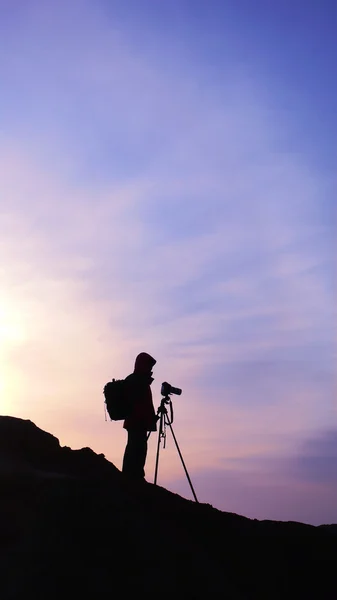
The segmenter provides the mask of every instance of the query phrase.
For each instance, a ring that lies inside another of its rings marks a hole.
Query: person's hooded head
[[[151,356],[148,354],[144,352],[142,352],[136,357],[134,371],[136,374],[152,375],[152,370],[155,364],[156,364],[156,360]]]

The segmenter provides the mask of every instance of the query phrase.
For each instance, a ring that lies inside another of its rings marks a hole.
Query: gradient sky
[[[62,445],[93,448],[121,467],[126,435],[120,423],[105,423],[102,389],[107,379],[128,375],[138,352],[145,350],[157,358],[153,391],[156,407],[160,400],[160,384],[165,380],[183,388],[183,396],[174,399],[176,433],[199,499],[216,507],[254,517],[321,523],[337,522],[337,417],[335,388],[336,340],[335,268],[336,264],[337,6],[336,0],[199,0],[0,0],[0,373],[1,413],[30,419],[59,438]],[[190,498],[190,491],[170,435],[166,449],[161,451],[159,483]],[[153,478],[156,438],[151,436],[146,479]]]

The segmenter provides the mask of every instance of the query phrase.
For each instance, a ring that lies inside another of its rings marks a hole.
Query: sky
[[[72,448],[90,447],[121,467],[126,435],[121,423],[105,422],[102,388],[111,377],[121,378],[132,372],[135,355],[144,350],[157,358],[152,388],[155,406],[159,406],[161,381],[183,388],[183,395],[173,398],[175,418],[173,427],[199,500],[217,508],[261,519],[294,520],[315,524],[337,522],[336,306],[335,301],[336,250],[337,4],[334,0],[254,0],[72,0],[0,0],[0,413],[31,420]],[[191,492],[169,431],[166,448],[161,450],[158,483],[191,499]],[[152,482],[157,439],[152,433],[145,476]]]

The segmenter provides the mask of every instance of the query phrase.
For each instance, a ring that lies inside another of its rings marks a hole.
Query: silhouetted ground
[[[26,599],[141,598],[172,598],[281,599],[298,598],[336,599],[337,595],[337,526],[314,527],[302,524],[251,520],[234,514],[221,512],[206,504],[196,504],[151,484],[132,484],[108,461],[88,448],[73,450],[60,446],[56,438],[38,428],[31,422],[9,417],[0,417],[0,566],[0,600]]]

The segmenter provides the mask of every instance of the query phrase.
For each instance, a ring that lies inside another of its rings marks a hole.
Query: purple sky
[[[183,388],[183,395],[175,400],[175,431],[200,500],[247,516],[321,523],[337,521],[337,421],[335,385],[336,338],[335,283],[336,198],[337,4],[328,0],[302,2],[240,1],[110,0],[0,0],[0,370],[1,412],[31,419],[72,447],[92,446],[120,467],[126,438],[120,423],[104,423],[102,387],[109,378],[127,376],[139,351],[148,351],[158,358],[153,389],[156,406],[160,399],[160,383],[165,380]],[[171,439],[161,454],[159,483],[190,497],[189,489]],[[153,479],[155,436],[150,443],[147,478]]]

